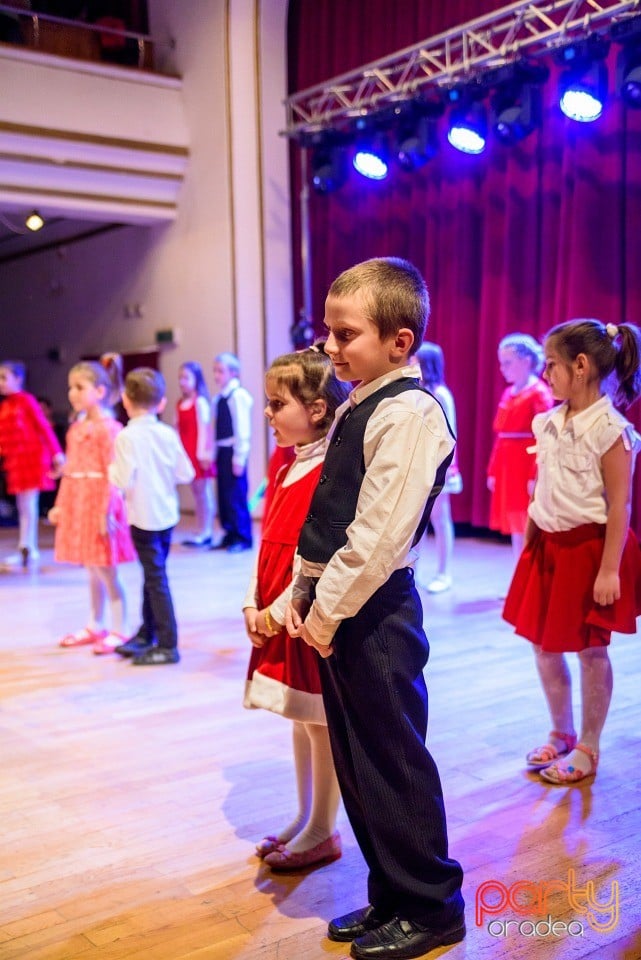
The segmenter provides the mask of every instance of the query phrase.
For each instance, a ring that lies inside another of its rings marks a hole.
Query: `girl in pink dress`
[[[49,513],[49,520],[56,525],[55,560],[86,566],[89,575],[90,613],[86,626],[63,637],[59,644],[65,648],[91,644],[95,654],[109,653],[126,639],[126,604],[124,591],[118,576],[117,564],[134,560],[135,554],[125,515],[122,493],[108,482],[108,468],[113,459],[115,437],[123,426],[114,419],[109,403],[117,375],[114,364],[107,369],[98,363],[82,362],[72,368],[69,375],[69,401],[78,418],[70,427],[67,437],[68,458],[55,504]],[[108,596],[111,614],[110,630],[104,628],[105,600]]]
[[[515,563],[521,553],[527,520],[527,511],[536,475],[536,461],[531,449],[533,445],[532,420],[535,415],[546,411],[552,407],[553,399],[548,387],[538,376],[543,364],[543,351],[540,344],[529,334],[514,333],[503,338],[499,344],[498,357],[501,373],[509,385],[502,394],[493,423],[495,439],[487,471],[487,486],[491,493],[490,528],[511,536]]]
[[[3,558],[3,564],[11,566],[37,564],[39,559],[38,542],[38,504],[40,491],[55,489],[54,477],[58,476],[65,458],[51,425],[46,418],[36,398],[23,389],[26,372],[24,364],[16,361],[2,361],[0,365],[0,396],[4,397],[0,407],[0,457],[6,476],[8,493],[15,495],[19,521],[19,543],[17,552]]]
[[[289,870],[339,858],[341,854],[340,835],[334,830],[339,798],[339,790],[333,764],[321,692],[317,652],[284,630],[286,606],[289,600],[299,534],[321,474],[327,434],[338,406],[347,398],[347,388],[336,379],[330,361],[318,347],[299,352],[275,359],[266,375],[267,417],[279,447],[295,446],[296,458],[292,464],[283,466],[275,480],[263,526],[261,546],[244,605],[245,628],[254,647],[250,660],[244,702],[245,707],[261,707],[293,720],[294,757],[298,792],[298,812],[293,821],[265,838],[257,845],[257,854],[274,870]]]
[[[196,535],[183,541],[183,545],[193,547],[209,547],[212,543],[212,534],[215,509],[212,479],[214,475],[213,465],[213,437],[211,421],[211,406],[209,394],[200,364],[193,362],[186,362],[181,365],[179,373],[179,385],[182,396],[177,405],[176,426],[182,443],[196,472],[191,487],[195,502],[197,529]]]

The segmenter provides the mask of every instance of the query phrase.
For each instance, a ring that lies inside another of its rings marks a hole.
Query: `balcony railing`
[[[106,17],[95,23],[68,19],[0,3],[0,43],[18,44],[37,51],[84,60],[101,62],[148,70],[154,70],[154,40],[148,35],[126,29],[124,23],[120,25],[117,20]]]

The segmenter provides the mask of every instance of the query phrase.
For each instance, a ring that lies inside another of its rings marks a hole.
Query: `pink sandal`
[[[263,858],[269,854],[278,850],[284,846],[283,842],[279,840],[276,836],[268,835],[259,842],[256,846],[256,855],[261,858]]]
[[[103,639],[107,634],[107,630],[94,631],[87,627],[85,627],[75,633],[71,633],[64,636],[58,644],[62,647],[74,647],[78,646],[91,645],[96,643]]]
[[[559,785],[571,785],[577,783],[595,775],[597,770],[598,762],[598,754],[586,745],[582,743],[577,743],[574,749],[583,753],[590,759],[590,769],[586,772],[573,766],[565,761],[556,762],[551,765],[547,769],[541,770],[540,775],[544,780],[552,784]]]
[[[562,741],[565,745],[565,749],[558,750],[549,742],[529,752],[526,756],[526,761],[530,767],[541,769],[549,766],[563,756],[567,755],[576,746],[577,740],[576,734],[566,734],[555,730],[551,730],[549,735],[550,739],[554,739]]]

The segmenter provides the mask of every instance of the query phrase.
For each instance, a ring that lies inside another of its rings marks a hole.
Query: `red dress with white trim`
[[[317,652],[300,638],[290,638],[284,628],[280,633],[268,639],[262,647],[252,649],[248,671],[244,702],[245,707],[261,707],[294,720],[321,723],[326,723],[321,692]],[[321,463],[289,486],[282,486],[287,470],[283,469],[277,480],[264,523],[257,567],[258,585],[257,604],[260,610],[268,606],[281,595],[291,581],[293,560],[300,532],[323,467]]]

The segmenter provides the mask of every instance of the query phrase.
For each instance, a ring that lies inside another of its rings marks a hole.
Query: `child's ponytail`
[[[617,391],[613,399],[619,405],[627,407],[641,395],[641,332],[637,326],[629,323],[624,323],[617,326],[608,323],[606,330],[613,340],[616,348],[616,339],[620,339],[615,364],[615,372],[618,383]]]

